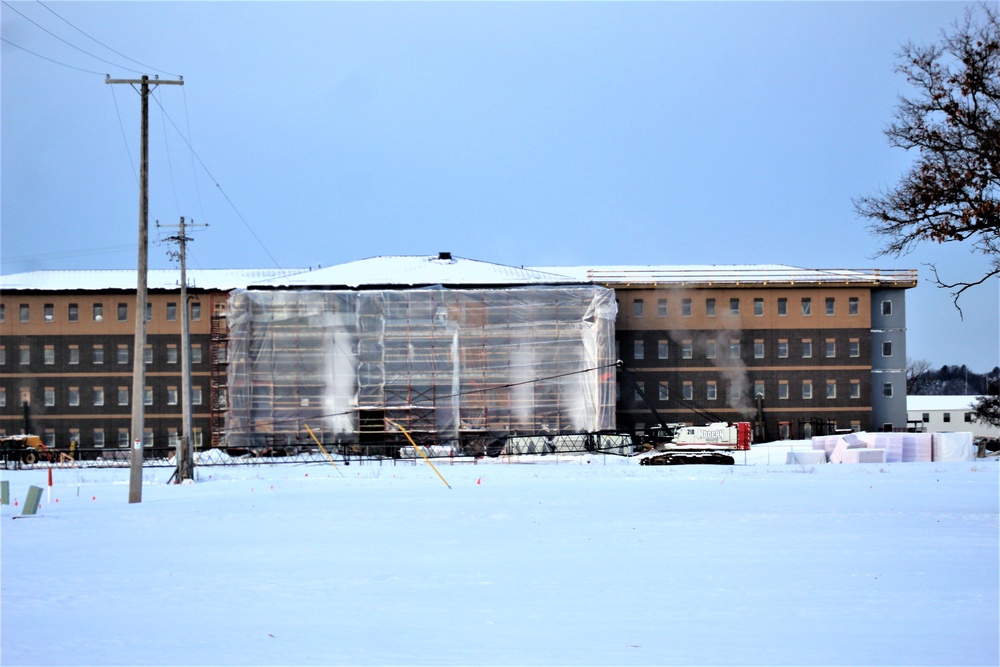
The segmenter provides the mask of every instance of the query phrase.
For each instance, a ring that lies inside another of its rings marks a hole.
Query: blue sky
[[[184,76],[185,86],[159,86],[150,113],[150,223],[176,224],[180,215],[208,225],[191,246],[189,264],[196,268],[324,266],[378,255],[451,253],[512,265],[780,263],[813,268],[919,268],[922,284],[908,293],[908,356],[985,371],[1000,363],[1000,289],[996,280],[963,297],[964,321],[945,292],[924,281],[933,261],[947,280],[977,279],[989,264],[963,246],[925,246],[902,258],[875,257],[879,245],[852,211],[851,198],[893,183],[913,157],[888,146],[882,132],[907,84],[893,69],[902,43],[932,41],[964,11],[965,3],[459,3],[21,2],[2,5],[0,117],[0,259],[3,273],[57,268],[133,268],[138,209],[139,95],[128,86],[105,84],[103,77]],[[166,245],[151,245],[150,267],[170,268]]]

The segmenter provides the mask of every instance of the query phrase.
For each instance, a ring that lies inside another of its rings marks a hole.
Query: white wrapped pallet
[[[887,433],[871,434],[867,440],[869,448],[880,449],[885,449],[885,462],[890,463],[903,462],[902,451],[903,444],[901,434]]]
[[[932,458],[932,434],[926,433],[895,433],[890,435],[901,440],[902,444],[902,462],[931,462]]]
[[[829,456],[830,463],[841,463],[850,462],[846,455],[847,451],[853,449],[862,449],[867,448],[867,442],[854,433],[841,436],[836,436],[837,441],[832,452]],[[856,462],[856,456],[853,461]]]
[[[844,463],[885,463],[885,450],[872,448],[857,448],[855,449],[849,449],[844,452]]]
[[[976,457],[976,451],[973,440],[973,434],[969,432],[943,432],[932,434],[932,457],[934,461],[973,461]]]

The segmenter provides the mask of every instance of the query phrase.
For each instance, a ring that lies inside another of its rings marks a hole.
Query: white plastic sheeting
[[[547,435],[609,431],[615,429],[614,323],[617,311],[613,290],[592,286],[491,289],[430,289],[350,291],[235,291],[229,301],[229,410],[226,418],[227,446],[236,447],[310,443],[306,425],[326,442],[355,443],[364,432],[376,438],[400,425],[427,443],[456,444],[473,437],[495,439],[510,435]]]
[[[975,460],[975,455],[972,434],[968,432],[928,433],[905,433],[901,432],[885,433],[871,433],[862,432],[843,435],[819,436],[812,438],[812,449],[824,451],[831,463],[841,463],[858,462],[863,455],[855,453],[851,455],[850,450],[863,448],[883,450],[885,463]]]

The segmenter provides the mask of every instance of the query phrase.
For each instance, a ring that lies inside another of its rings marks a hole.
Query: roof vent
[[[452,260],[452,256],[451,252],[447,252],[441,251],[443,252],[439,252],[439,254],[438,259],[442,261],[450,261]]]

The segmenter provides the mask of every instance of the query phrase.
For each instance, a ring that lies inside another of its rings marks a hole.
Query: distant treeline
[[[920,361],[910,361],[907,367],[907,395],[997,395],[1000,391],[1000,367],[994,367],[991,371],[982,374],[973,372],[964,365],[947,365],[935,370],[930,368],[928,362]]]

